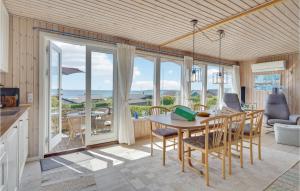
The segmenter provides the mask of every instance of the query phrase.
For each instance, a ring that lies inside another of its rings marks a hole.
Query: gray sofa
[[[286,99],[283,93],[273,93],[269,95],[268,96],[266,102],[264,116],[265,114],[265,120],[266,127],[273,127],[275,123],[290,125],[293,125],[300,124],[300,115],[291,115],[288,106]]]

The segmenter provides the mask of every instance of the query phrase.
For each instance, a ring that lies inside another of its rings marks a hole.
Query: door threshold
[[[57,156],[79,152],[92,149],[97,148],[105,147],[108,146],[116,144],[119,144],[118,141],[110,141],[112,142],[101,143],[97,144],[89,145],[85,147],[83,147],[71,149],[66,150],[57,152],[49,153],[44,155],[44,158],[53,157],[53,156]]]

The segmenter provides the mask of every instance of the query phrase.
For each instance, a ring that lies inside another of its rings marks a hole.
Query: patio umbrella
[[[62,70],[62,74],[64,75],[68,75],[76,73],[85,73],[83,71],[77,68],[64,67],[63,65]]]

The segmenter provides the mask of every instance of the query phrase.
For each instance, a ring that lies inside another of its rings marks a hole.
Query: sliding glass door
[[[116,88],[117,77],[116,72],[115,56],[114,51],[96,47],[87,46],[86,51],[87,70],[86,75],[86,112],[87,116],[86,123],[87,127],[86,132],[86,145],[101,143],[116,140],[117,133],[116,126],[114,121],[115,117],[114,107],[115,103],[115,95],[117,95]]]

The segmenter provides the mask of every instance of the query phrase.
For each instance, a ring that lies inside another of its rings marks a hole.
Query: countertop
[[[30,105],[22,105],[18,107],[9,107],[1,109],[0,108],[1,113],[3,111],[17,111],[17,113],[13,115],[4,116],[0,116],[0,137],[17,121],[22,115],[25,111],[29,109]]]

